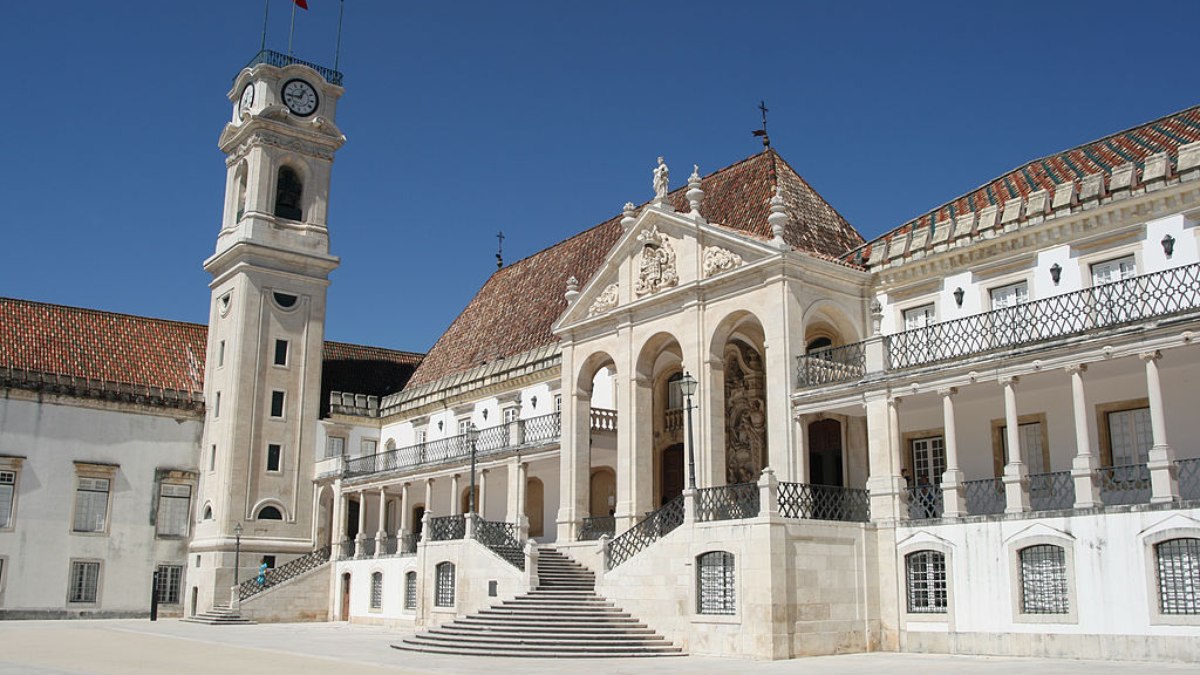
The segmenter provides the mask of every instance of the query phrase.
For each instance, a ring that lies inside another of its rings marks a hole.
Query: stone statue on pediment
[[[665,162],[663,157],[659,156],[657,159],[658,166],[653,170],[653,186],[655,193],[655,202],[662,202],[666,197],[669,190],[669,169]]]

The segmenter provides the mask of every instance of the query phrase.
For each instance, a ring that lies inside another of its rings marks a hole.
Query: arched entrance
[[[526,505],[526,517],[529,523],[529,537],[535,537],[544,536],[544,486],[540,478],[532,477],[527,480]]]
[[[603,467],[594,470],[591,475],[589,492],[590,496],[589,513],[591,517],[611,516],[615,507],[616,483],[615,473],[611,468]]]
[[[842,425],[837,419],[823,419],[811,423],[808,428],[809,482],[818,485],[844,486],[842,439]]]
[[[684,488],[684,446],[681,442],[665,448],[661,454],[660,507],[681,494]]]

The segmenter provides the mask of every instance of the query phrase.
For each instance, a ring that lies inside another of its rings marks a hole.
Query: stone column
[[[1016,376],[1003,376],[999,380],[1004,389],[1005,417],[1006,423],[1005,436],[1008,448],[1008,461],[1005,466],[1003,480],[1006,496],[1006,513],[1022,513],[1030,510],[1028,483],[1028,467],[1023,461],[1019,439],[1019,430],[1015,387],[1019,380]]]
[[[564,425],[560,455],[560,495],[558,512],[556,516],[557,536],[560,541],[574,541],[582,518],[588,514],[587,507],[590,468],[591,418],[591,391],[575,391],[564,378],[562,418]]]
[[[476,511],[481,518],[486,518],[485,512],[487,479],[488,473],[488,469],[481,469],[479,472],[478,493],[476,503]]]
[[[334,481],[334,493],[332,523],[333,530],[332,537],[333,548],[332,556],[335,560],[344,558],[343,543],[346,538],[347,525],[346,520],[347,512],[345,502],[346,496],[341,489],[340,481]]]
[[[905,484],[900,472],[901,462],[900,433],[898,415],[899,398],[888,399],[883,395],[869,396],[865,403],[868,428],[868,447],[870,454],[870,475],[867,482],[871,502],[870,507],[872,520],[881,523],[894,522],[902,517],[902,495]]]
[[[367,503],[365,490],[359,490],[358,495],[359,499],[358,520],[358,532],[356,537],[355,556],[360,557],[365,554],[365,543],[366,537],[365,530]]]
[[[399,508],[399,522],[397,530],[397,536],[402,540],[405,535],[409,534],[412,530],[410,520],[411,503],[409,493],[410,483],[406,482],[401,485],[401,494]]]
[[[430,477],[425,480],[424,514],[432,515],[435,511],[433,507],[433,490],[434,478]]]
[[[516,480],[518,487],[516,501],[516,518],[514,522],[517,525],[520,541],[526,541],[529,537],[529,521],[526,515],[527,503],[528,463],[518,461],[516,465]]]
[[[759,517],[779,517],[778,481],[773,470],[769,467],[764,467],[758,482],[760,505]]]
[[[463,512],[461,511],[460,490],[460,482],[461,474],[452,474],[451,483],[450,508],[449,515],[459,515]]]
[[[1171,503],[1179,500],[1178,484],[1174,462],[1175,454],[1167,439],[1163,400],[1157,364],[1162,355],[1159,351],[1138,354],[1145,364],[1153,443],[1148,455],[1147,466],[1151,474],[1152,503]]]
[[[943,502],[943,517],[961,517],[967,515],[965,496],[963,485],[964,475],[960,467],[956,435],[956,423],[953,397],[958,392],[956,388],[939,389],[938,394],[942,397],[943,409],[944,438],[947,466],[942,478]]]
[[[792,471],[790,475],[785,473],[786,479],[793,482],[804,483],[809,483],[809,458],[807,452],[809,415],[796,415],[795,420],[796,427],[794,437],[794,457],[792,463]]]
[[[376,558],[380,557],[384,554],[385,541],[387,536],[386,529],[386,494],[384,486],[380,486],[379,491],[378,525],[375,538],[376,542],[375,553]]]
[[[1097,459],[1091,444],[1087,402],[1082,375],[1087,369],[1087,364],[1073,364],[1065,368],[1071,380],[1074,426],[1076,437],[1076,454],[1073,459],[1071,472],[1075,490],[1074,508],[1092,508],[1100,505],[1099,491],[1096,471],[1097,467]]]

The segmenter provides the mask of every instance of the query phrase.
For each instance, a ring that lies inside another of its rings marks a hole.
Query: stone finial
[[[697,217],[702,216],[700,211],[704,196],[704,192],[701,186],[701,179],[698,172],[698,165],[694,165],[694,169],[688,180],[689,189],[686,193],[686,197],[689,202],[692,214]]]
[[[669,190],[669,169],[665,162],[664,157],[660,156],[657,159],[657,166],[653,172],[653,187],[655,194],[654,203],[659,204],[665,201]]]
[[[566,291],[564,295],[568,304],[569,305],[573,304],[579,294],[579,283],[577,278],[573,275],[566,281]]]
[[[626,202],[623,211],[623,217],[621,220],[621,224],[624,230],[627,231],[632,227],[636,220],[636,206],[631,202]]]
[[[773,237],[773,243],[778,247],[782,249],[788,247],[783,238],[783,234],[786,226],[790,220],[786,212],[781,186],[776,185],[775,194],[770,201],[770,213],[767,219],[772,231]]]
[[[883,315],[883,307],[877,298],[871,301],[870,306],[870,310],[872,321],[872,334],[877,336],[881,334],[881,330]]]

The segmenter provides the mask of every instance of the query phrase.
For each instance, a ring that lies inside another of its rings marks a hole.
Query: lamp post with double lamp
[[[235,566],[234,570],[235,582],[234,587],[240,587],[239,569],[240,567],[240,538],[243,531],[242,525],[240,522],[235,525],[234,531],[235,535]]]
[[[682,377],[678,382],[680,393],[686,398],[687,428],[689,490],[696,490],[694,451],[694,441],[692,421],[692,397],[696,392],[698,384],[697,380],[685,371]]]
[[[480,432],[473,422],[468,424],[466,434],[469,445],[471,461],[470,477],[469,500],[468,512],[473,516],[476,511],[476,449],[477,441]]]

